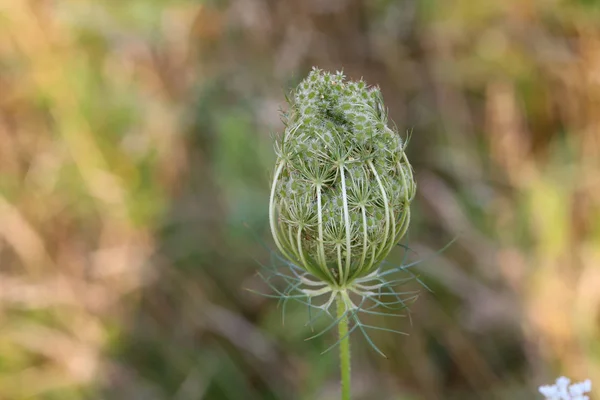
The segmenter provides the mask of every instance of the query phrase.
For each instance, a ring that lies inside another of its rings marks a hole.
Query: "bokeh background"
[[[249,293],[245,288],[262,288],[255,271],[273,258],[267,220],[269,180],[274,163],[272,136],[283,129],[278,115],[286,94],[315,65],[381,86],[390,115],[401,132],[412,131],[409,153],[419,186],[409,235],[410,259],[427,258],[417,271],[434,293],[423,290],[408,319],[375,319],[372,323],[410,333],[406,338],[387,333],[372,336],[389,359],[381,358],[358,334],[352,337],[355,399],[541,399],[536,387],[563,375],[600,384],[600,1],[591,0],[373,0],[94,1],[90,0],[0,0],[0,399],[113,400],[337,399],[339,382],[336,351],[319,354],[336,340],[332,333],[307,342],[306,309],[289,305],[284,325],[276,301]],[[429,257],[454,237],[458,240],[440,256]],[[401,249],[390,260],[400,263]]]

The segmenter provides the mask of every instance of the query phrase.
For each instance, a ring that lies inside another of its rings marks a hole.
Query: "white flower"
[[[565,377],[559,377],[554,385],[545,385],[539,387],[539,392],[545,396],[546,400],[589,400],[589,397],[584,394],[591,392],[591,380],[588,379],[582,382],[570,384],[570,379]]]

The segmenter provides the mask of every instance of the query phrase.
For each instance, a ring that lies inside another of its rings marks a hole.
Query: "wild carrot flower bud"
[[[301,82],[288,99],[289,107],[285,120],[286,128],[276,144],[277,158],[270,199],[270,224],[275,243],[286,258],[332,288],[345,289],[358,279],[366,277],[373,273],[406,232],[410,219],[410,207],[416,188],[411,166],[405,154],[405,144],[397,132],[388,127],[387,114],[379,88],[367,86],[364,81],[347,81],[341,71],[333,74],[314,68],[307,78]]]

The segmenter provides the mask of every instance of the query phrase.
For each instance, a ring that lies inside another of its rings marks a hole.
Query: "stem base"
[[[350,344],[348,330],[348,319],[346,313],[346,307],[342,298],[341,294],[338,294],[337,301],[337,316],[340,321],[338,325],[338,329],[340,342],[339,346],[340,350],[340,360],[341,382],[341,400],[350,400],[350,386],[351,388],[350,379]]]

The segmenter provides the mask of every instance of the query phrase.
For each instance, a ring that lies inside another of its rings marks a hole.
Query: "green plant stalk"
[[[350,391],[351,387],[350,382],[350,344],[348,332],[348,321],[347,316],[344,316],[346,308],[340,293],[337,297],[337,316],[340,321],[338,325],[338,329],[340,342],[339,346],[340,350],[341,389],[341,400],[350,400]]]

